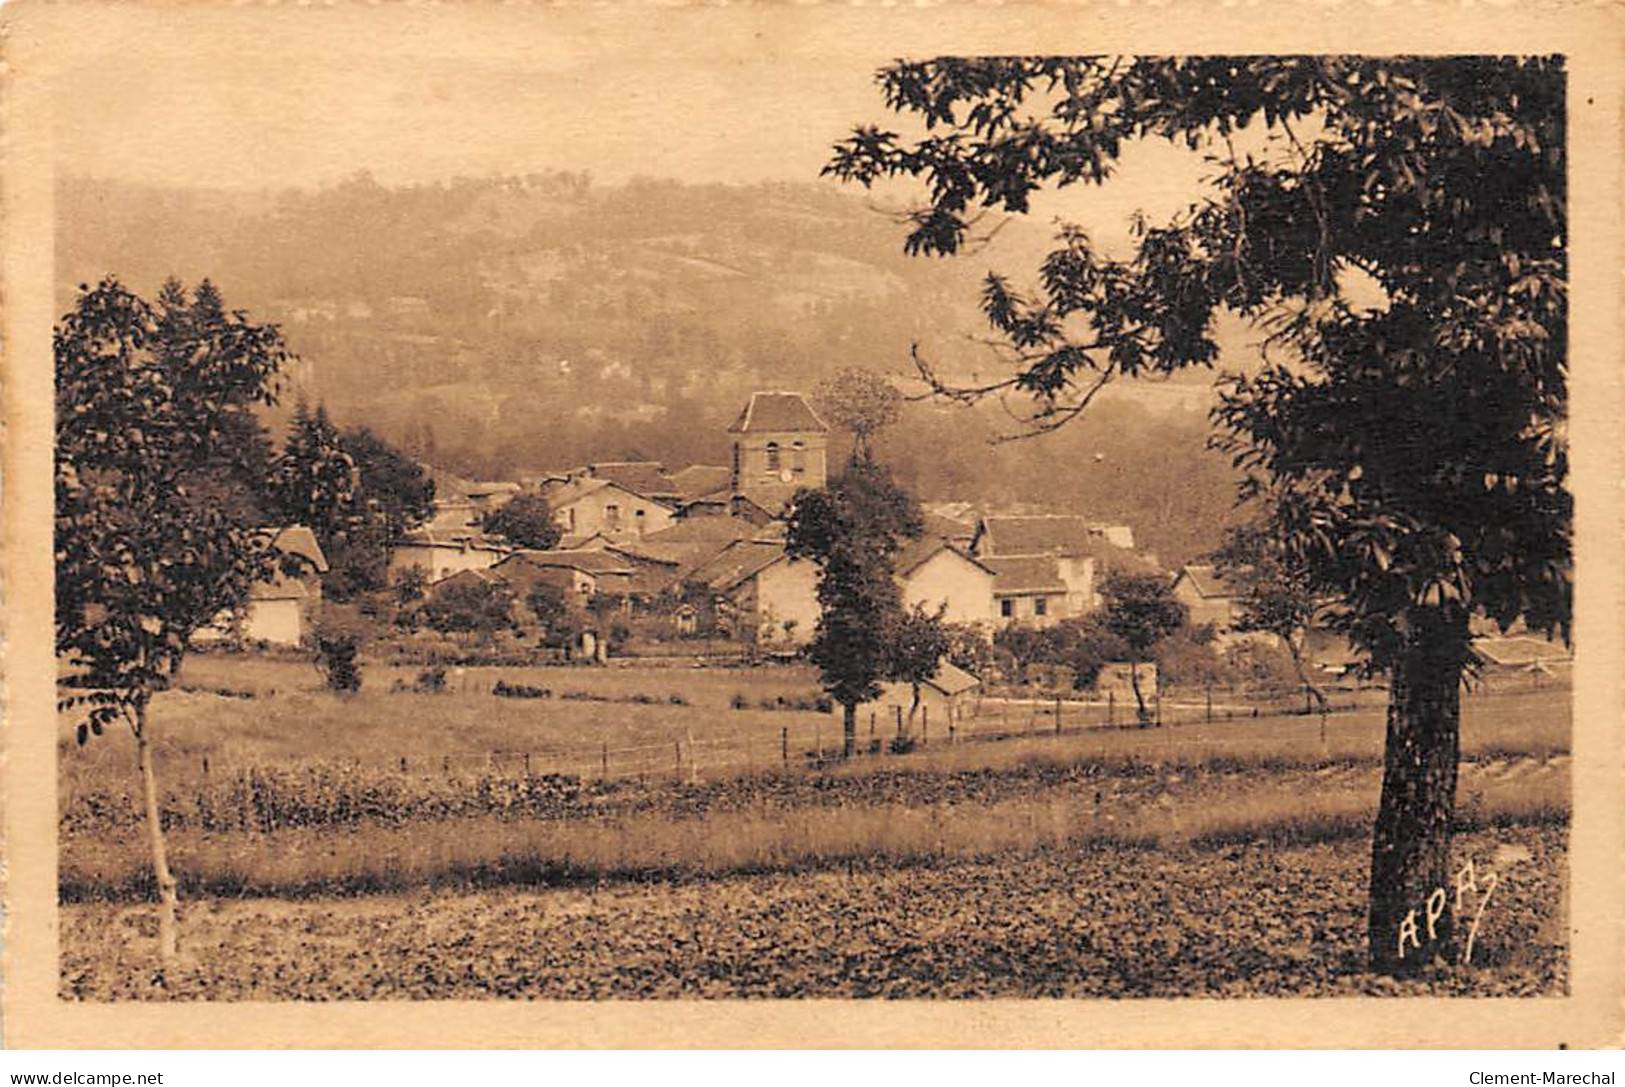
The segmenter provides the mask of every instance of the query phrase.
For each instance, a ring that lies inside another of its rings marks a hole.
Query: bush
[[[452,580],[435,588],[422,606],[423,616],[429,626],[440,632],[476,632],[488,635],[513,626],[513,595],[504,584],[471,579]]]
[[[315,639],[316,663],[328,689],[345,693],[359,691],[362,685],[361,669],[358,659],[360,640],[354,633],[345,631],[318,632]]]
[[[499,678],[491,689],[494,696],[502,697],[536,699],[544,699],[553,697],[550,689],[520,684],[510,684]],[[565,698],[571,697],[567,694]]]
[[[741,693],[735,693],[730,699],[729,704],[732,709],[737,710],[744,710],[750,707],[749,699]]]
[[[429,693],[439,693],[445,691],[447,670],[444,665],[437,665],[419,672],[415,685],[417,690]]]
[[[890,752],[895,755],[909,754],[917,748],[917,742],[913,735],[898,735],[891,739],[888,745]]]

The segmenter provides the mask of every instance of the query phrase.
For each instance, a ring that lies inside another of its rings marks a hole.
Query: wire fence
[[[1035,740],[1101,736],[1101,751],[1176,754],[1197,750],[1258,749],[1284,737],[1280,729],[1222,728],[1229,722],[1301,725],[1306,731],[1289,735],[1312,738],[1318,727],[1320,745],[1326,745],[1328,727],[1359,715],[1379,722],[1387,693],[1382,687],[1368,686],[1331,691],[1324,705],[1311,697],[1213,687],[1151,692],[1142,708],[1134,698],[1081,699],[1061,697],[971,698],[947,705],[920,704],[912,713],[897,705],[861,707],[856,715],[854,755],[880,757],[1016,739]],[[562,745],[540,750],[500,750],[426,755],[403,753],[388,760],[326,759],[320,761],[415,776],[528,778],[551,775],[606,781],[630,779],[688,781],[747,773],[825,766],[846,756],[843,719],[839,706],[831,713],[787,712],[776,731],[762,726],[717,729],[714,722],[698,737],[692,730],[649,742]],[[1488,698],[1567,689],[1567,684],[1546,677],[1540,682],[1482,684],[1477,694]],[[212,765],[204,755],[197,768],[205,777],[241,773],[243,767]],[[1115,730],[1126,738],[1105,740]]]

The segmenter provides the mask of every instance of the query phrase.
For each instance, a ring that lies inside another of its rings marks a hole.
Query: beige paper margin
[[[1573,452],[1578,570],[1574,757],[1572,996],[1546,999],[1383,999],[904,1002],[860,1001],[501,1002],[77,1004],[58,1000],[51,565],[52,136],[49,78],[73,65],[106,6],[26,0],[3,10],[4,373],[5,855],[4,1041],[21,1048],[368,1047],[1540,1047],[1617,1045],[1622,1039],[1622,768],[1622,696],[1625,405],[1621,377],[1621,76],[1625,23],[1619,6],[1564,4],[1119,4],[715,5],[612,3],[587,7],[498,4],[303,7],[185,3],[122,5],[163,19],[174,35],[252,31],[258,20],[300,20],[325,54],[382,34],[426,35],[451,43],[473,22],[508,21],[512,33],[541,35],[586,21],[612,34],[615,19],[698,24],[768,42],[835,27],[854,55],[1019,52],[1276,53],[1564,53],[1570,66],[1573,299]]]

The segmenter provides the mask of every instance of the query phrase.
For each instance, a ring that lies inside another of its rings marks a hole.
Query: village
[[[527,663],[622,664],[686,658],[751,663],[791,662],[803,657],[819,626],[818,566],[788,553],[785,524],[798,491],[823,489],[831,477],[832,429],[802,392],[762,391],[752,394],[729,429],[731,464],[693,464],[673,471],[655,461],[605,461],[503,481],[474,482],[425,465],[436,485],[432,515],[392,544],[387,567],[390,583],[430,604],[450,642],[422,629],[416,643],[440,648],[448,663],[501,646],[510,658]],[[1279,651],[1283,637],[1245,623],[1244,587],[1209,561],[1163,570],[1155,554],[1136,549],[1132,525],[1095,521],[1077,512],[979,511],[963,501],[924,503],[923,532],[900,549],[892,568],[904,609],[919,609],[989,650],[1002,632],[1041,630],[1100,613],[1105,579],[1123,573],[1162,581],[1211,661],[1197,671],[1207,689],[1245,682],[1234,667],[1224,673],[1226,655]],[[303,573],[256,586],[233,630],[245,645],[307,647],[322,621],[327,560],[309,528],[291,525],[276,532],[274,547],[304,559]],[[891,682],[863,712],[913,720],[922,708],[945,722],[990,690],[1041,695],[1058,682],[1053,672],[989,652],[960,653],[958,662],[944,657],[919,691]],[[1566,650],[1542,639],[1500,634],[1485,626],[1476,644],[1493,670],[1551,676],[1570,664]],[[1157,660],[1099,662],[1088,677],[1065,676],[1066,696],[1131,702],[1136,680],[1162,698]],[[1295,682],[1313,688],[1343,680],[1357,658],[1348,643],[1317,624],[1304,633],[1305,669]],[[490,529],[499,510],[537,500],[556,529],[551,547],[526,546]],[[1272,679],[1252,663],[1256,700],[1290,694],[1295,681],[1278,667]],[[1172,681],[1191,685],[1189,667],[1175,670]]]

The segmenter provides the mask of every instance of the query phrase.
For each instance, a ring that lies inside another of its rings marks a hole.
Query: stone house
[[[945,606],[943,617],[946,622],[991,626],[996,622],[995,583],[998,577],[992,569],[945,540],[928,536],[907,545],[897,556],[894,567],[905,609],[920,605],[932,612]]]
[[[1186,564],[1180,570],[1174,581],[1172,591],[1175,598],[1186,606],[1189,612],[1189,621],[1192,626],[1211,625],[1217,634],[1224,635],[1231,633],[1243,610],[1238,588],[1232,580],[1224,577],[1210,564]]]
[[[387,571],[391,579],[414,565],[423,570],[427,580],[432,583],[466,570],[488,569],[515,552],[516,548],[479,533],[466,530],[455,532],[424,528],[408,534],[392,548]]]
[[[320,609],[323,598],[321,576],[329,571],[329,564],[313,533],[308,527],[296,525],[275,529],[271,542],[273,548],[284,555],[297,557],[300,566],[296,572],[277,571],[271,579],[251,585],[246,603],[239,613],[224,612],[209,626],[196,632],[193,640],[201,645],[216,642],[235,634],[244,641],[296,646],[303,641]]]
[[[680,575],[680,580],[706,586],[735,615],[736,629],[763,647],[798,647],[811,642],[821,610],[816,595],[818,568],[812,562],[790,559],[782,542],[770,539],[744,539],[731,543],[710,558]]]
[[[554,481],[543,485],[539,491],[548,502],[556,522],[566,536],[582,538],[601,536],[609,540],[636,539],[672,526],[675,515],[674,508],[665,502],[638,493],[609,479],[577,477],[563,482]]]

